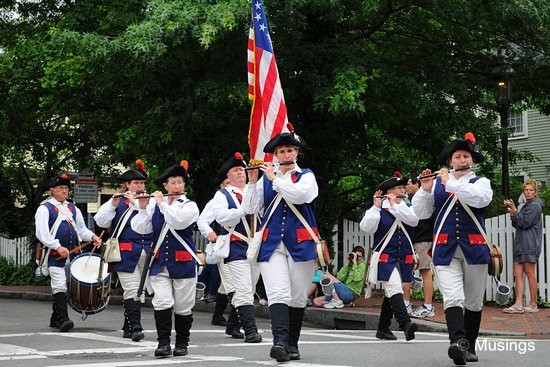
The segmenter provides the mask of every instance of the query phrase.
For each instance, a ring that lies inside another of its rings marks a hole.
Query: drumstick
[[[89,260],[93,254],[96,248],[95,246],[94,246],[87,259],[85,264],[86,266]],[[104,230],[103,230],[100,235],[99,237],[101,238],[103,236],[104,232]]]

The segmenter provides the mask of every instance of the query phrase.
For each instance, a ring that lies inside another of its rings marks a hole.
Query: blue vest
[[[118,238],[121,256],[121,262],[113,263],[115,272],[127,272],[132,273],[134,272],[141,255],[142,251],[148,252],[152,244],[153,234],[151,233],[143,235],[132,230],[131,225],[131,220],[138,212],[133,210],[128,219]],[[116,213],[111,223],[111,235],[115,235],[115,229],[125,211],[127,210],[128,206],[126,200],[121,199],[116,209]]]
[[[60,244],[70,251],[79,245],[78,242],[78,237],[73,225],[66,221],[62,221],[53,237],[59,240]],[[49,212],[49,229],[51,230],[59,214],[59,209],[49,201],[42,205],[45,205]],[[48,266],[64,267],[66,260],[65,258],[58,260],[59,255],[56,250],[51,250],[48,259]],[[71,219],[76,225],[76,209],[74,204],[68,202],[68,207],[73,216]],[[79,253],[77,252],[70,254],[70,261]]]
[[[165,266],[168,271],[171,279],[194,278],[196,275],[196,262],[192,256],[178,240],[174,236],[170,230],[168,230],[156,255],[150,271],[151,276],[159,274]],[[164,216],[160,211],[160,207],[156,206],[152,219],[154,246],[157,243],[160,233],[165,222]],[[176,231],[180,237],[185,240],[187,244],[192,250],[196,252],[193,236],[193,224],[184,229]],[[183,199],[179,199],[171,205],[181,205]]]
[[[312,260],[316,258],[316,244],[307,230],[289,207],[284,199],[282,199],[272,215],[263,234],[263,238],[258,257],[258,262],[268,261],[280,242],[282,241],[292,258],[296,262],[300,262]],[[294,205],[303,216],[316,235],[319,236],[314,215],[314,202],[297,205]],[[264,208],[267,209],[274,199],[277,193],[273,188],[272,182],[264,174]],[[308,169],[303,169],[302,172],[295,172],[295,182],[299,181],[302,175],[312,171]],[[265,211],[261,226],[262,228],[269,214]],[[270,206],[269,211],[274,210]]]
[[[400,273],[402,282],[413,282],[413,276],[414,261],[411,243],[399,225],[397,226],[385,249],[380,255],[378,267],[378,281],[388,281],[396,265]],[[385,209],[381,209],[380,214],[380,219],[377,230],[374,234],[374,242],[375,246],[380,246],[383,239],[386,234],[390,229],[395,221],[395,217]],[[411,238],[414,236],[414,228],[402,222],[402,224]]]
[[[242,240],[233,234],[230,239],[230,252],[228,257],[224,259],[224,263],[226,263],[237,260],[246,260],[246,252],[248,248],[248,243]],[[228,209],[236,209],[237,205],[229,192],[225,189],[221,189],[220,192],[225,195],[228,202]],[[234,232],[238,232],[244,236],[247,237],[246,231],[242,220],[236,225]],[[225,235],[229,232],[222,226],[221,234]],[[251,215],[246,215],[245,220],[250,220]]]
[[[458,200],[449,213],[442,227],[437,239],[433,238],[436,244],[433,256],[433,261],[434,265],[449,265],[458,245],[459,245],[468,264],[488,264],[490,261],[490,252],[485,240],[474,222]],[[439,177],[435,184],[434,196],[435,202],[435,210],[438,215],[435,222],[434,231],[434,236],[438,230],[443,215],[452,199],[451,194],[446,191]],[[471,207],[470,208],[485,231],[483,209]],[[468,182],[473,183],[482,177],[476,176]]]

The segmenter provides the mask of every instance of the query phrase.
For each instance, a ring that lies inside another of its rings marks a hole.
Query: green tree
[[[110,176],[116,163],[130,164],[140,157],[154,173],[185,158],[190,161],[193,196],[201,205],[212,195],[211,181],[221,163],[235,151],[245,152],[250,108],[246,94],[246,48],[251,2],[243,0],[197,1],[186,0],[114,1],[44,1],[36,2],[4,1],[0,17],[0,137],[4,159],[0,165],[3,182],[11,194],[1,208],[12,208],[15,198],[27,223],[44,194],[43,182],[63,169],[79,170],[89,167],[99,175]],[[473,130],[488,160],[478,169],[492,179],[500,163],[499,138],[493,95],[495,69],[507,74],[513,80],[515,101],[550,114],[548,75],[548,2],[513,0],[491,3],[482,1],[264,0],[290,120],[310,145],[300,162],[315,171],[320,185],[318,216],[325,236],[341,216],[356,217],[365,209],[377,184],[398,169],[406,175],[427,167],[438,168],[436,157],[451,138]]]

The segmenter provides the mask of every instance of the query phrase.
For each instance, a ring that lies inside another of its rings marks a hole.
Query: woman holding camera
[[[514,276],[516,293],[516,300],[514,305],[504,309],[503,312],[510,313],[538,312],[537,299],[537,294],[538,286],[536,276],[536,264],[541,253],[542,245],[542,213],[543,203],[538,197],[538,188],[535,180],[529,178],[523,186],[523,193],[526,199],[526,203],[518,211],[512,199],[503,200],[511,217],[512,225],[516,230],[513,247]],[[529,289],[531,298],[528,306],[523,307],[524,282],[523,277],[524,272],[527,276]]]
[[[360,246],[355,246],[350,254],[348,254],[348,264],[340,269],[335,277],[329,273],[324,276],[330,278],[334,287],[332,294],[318,297],[313,300],[314,306],[323,307],[328,309],[339,308],[343,308],[345,304],[351,303],[359,297],[362,291],[364,285],[366,269],[366,264],[364,258],[364,249]]]

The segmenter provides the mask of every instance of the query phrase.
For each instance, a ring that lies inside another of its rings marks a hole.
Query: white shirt
[[[213,199],[206,204],[197,221],[197,225],[200,232],[202,236],[207,238],[209,232],[215,232],[210,225],[215,219],[214,213],[212,209],[212,203]]]
[[[476,176],[474,172],[470,172],[457,179],[452,172],[449,175],[449,179],[445,186],[446,192],[452,193],[464,203],[475,208],[483,208],[489,205],[492,199],[493,193],[490,182],[487,178],[482,177],[473,183],[468,182]],[[430,193],[421,188],[413,197],[412,203],[414,210],[420,219],[425,219],[430,217],[435,209],[435,204],[434,193],[436,185],[435,179]]]
[[[276,192],[281,193],[283,198],[288,202],[298,205],[306,203],[311,203],[318,195],[318,186],[313,172],[303,174],[298,182],[292,182],[292,174],[296,172],[303,172],[295,162],[294,168],[284,174],[280,172],[279,167],[275,167],[274,172],[277,175],[273,181],[273,188]],[[244,212],[249,214],[261,212],[264,208],[263,191],[263,176],[254,184],[249,184],[245,187],[242,205]]]
[[[360,223],[360,229],[370,234],[376,232],[381,218],[380,214],[381,210],[387,208],[391,214],[402,222],[410,226],[415,227],[418,223],[418,218],[412,207],[407,205],[404,200],[397,204],[397,203],[391,206],[388,200],[382,200],[382,209],[375,206],[374,205],[365,212],[365,214]]]
[[[116,214],[117,207],[112,205],[112,197],[98,209],[98,211],[94,217],[94,219],[98,226],[104,228],[109,228]],[[130,211],[139,210],[134,205],[130,203],[129,205]],[[126,200],[123,196],[120,200]]]
[[[50,234],[49,221],[49,209],[44,205],[40,205],[37,210],[35,216],[36,236],[39,241],[46,246],[54,250],[58,249],[61,245],[58,239],[55,238],[54,235]],[[76,219],[67,206],[68,202],[66,200],[62,203],[51,197],[48,202],[59,208],[68,217],[70,213],[70,220],[73,220],[76,225],[77,231],[82,241],[87,241],[91,242],[93,237],[94,233],[87,228],[80,209],[75,206]],[[68,220],[62,217],[64,221]],[[63,205],[63,209],[59,207]]]
[[[158,205],[167,225],[174,230],[181,230],[187,228],[198,220],[199,214],[199,209],[195,202],[187,200],[186,196],[182,194],[178,199],[173,201],[172,204],[168,204],[169,197],[165,196],[162,203]],[[131,221],[131,229],[140,234],[147,234],[153,232],[152,223],[152,218],[157,205],[155,198],[150,198],[148,205],[145,209],[139,209],[138,214],[133,217]],[[177,201],[179,200],[183,200],[183,202]]]

